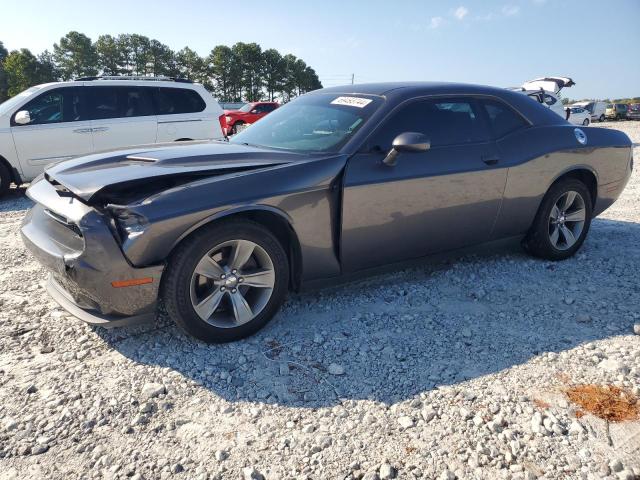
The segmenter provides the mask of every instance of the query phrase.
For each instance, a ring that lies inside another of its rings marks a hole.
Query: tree
[[[13,51],[8,54],[3,63],[6,76],[8,97],[15,95],[30,87],[39,83],[38,72],[38,62],[36,57],[27,49],[24,48],[18,51]]]
[[[149,46],[149,50],[147,70],[150,73],[155,76],[177,76],[177,67],[174,53],[167,45],[163,44],[157,40],[151,39]]]
[[[230,101],[234,98],[233,91],[233,87],[234,71],[236,68],[234,56],[231,48],[224,45],[219,45],[214,48],[206,59],[208,71],[214,85],[214,91],[218,99],[222,101]]]
[[[147,66],[149,62],[151,54],[150,49],[150,40],[145,36],[133,34],[128,37],[131,62],[133,69],[132,73],[135,75],[140,75],[142,76],[147,74]]]
[[[4,61],[8,54],[8,51],[0,40],[0,103],[4,101],[8,98],[7,85],[7,80],[4,68]]]
[[[90,38],[83,34],[75,31],[72,31],[60,39],[60,42],[53,47],[55,60],[61,75],[64,80],[86,76],[97,75],[98,56]]]
[[[98,61],[98,70],[105,75],[116,75],[122,72],[122,66],[124,62],[124,56],[117,39],[110,35],[101,35],[95,43],[95,47]]]
[[[276,49],[268,49],[263,52],[263,58],[262,62],[264,83],[270,101],[274,101],[276,92],[279,90],[285,78],[285,62],[281,54]]]
[[[233,53],[238,59],[241,70],[241,87],[244,92],[244,98],[248,101],[256,101],[261,99],[263,82],[262,75],[262,56],[261,47],[255,43],[251,43],[247,44],[242,42],[237,42],[232,48]]]
[[[37,56],[37,83],[46,83],[58,81],[60,76],[53,54],[47,50],[46,50]]]
[[[176,53],[176,64],[178,73],[181,77],[196,81],[201,81],[206,84],[210,83],[206,75],[205,68],[205,62],[197,53],[188,47],[185,47]]]

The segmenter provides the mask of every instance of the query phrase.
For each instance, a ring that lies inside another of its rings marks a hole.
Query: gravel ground
[[[30,203],[19,190],[0,205],[0,478],[260,479],[519,478],[640,478],[640,422],[609,423],[581,412],[567,400],[563,390],[573,383],[612,383],[640,393],[640,335],[633,335],[634,324],[640,324],[640,175],[637,168],[620,201],[594,222],[587,242],[577,257],[559,264],[535,260],[516,250],[496,254],[468,255],[444,263],[426,265],[319,292],[292,296],[271,325],[249,340],[221,346],[208,346],[187,338],[165,319],[143,328],[104,330],[86,325],[57,307],[42,289],[45,273],[26,251],[19,237],[19,223]],[[635,159],[640,159],[640,121],[604,125],[626,131],[635,143]]]

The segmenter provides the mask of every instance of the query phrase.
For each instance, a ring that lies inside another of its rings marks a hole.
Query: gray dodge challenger
[[[631,141],[622,131],[597,128],[577,128],[526,95],[504,89],[451,83],[386,83],[323,89],[299,97],[226,142],[155,145],[95,154],[52,165],[26,192],[35,204],[25,217],[21,232],[26,246],[51,273],[47,290],[65,309],[85,321],[108,327],[152,319],[161,303],[180,328],[206,342],[227,342],[255,333],[273,317],[289,292],[433,254],[505,239],[520,239],[527,252],[550,261],[570,258],[583,244],[592,219],[610,206],[623,191],[633,168]]]

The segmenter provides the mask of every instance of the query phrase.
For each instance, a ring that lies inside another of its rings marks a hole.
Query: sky
[[[204,56],[217,44],[231,45],[238,41],[259,43],[263,49],[275,48],[284,54],[293,53],[314,68],[325,86],[350,83],[352,74],[356,83],[383,81],[426,80],[476,83],[507,87],[518,86],[528,79],[552,75],[572,77],[577,85],[562,92],[564,96],[572,98],[615,98],[640,96],[640,0],[484,0],[432,1],[424,0],[364,1],[246,0],[227,2],[196,0],[121,0],[93,1],[63,0],[59,2],[0,0],[0,39],[8,49],[28,48],[35,54],[49,48],[71,29],[83,32],[94,40],[101,34],[137,33],[160,40],[175,50],[188,46]]]

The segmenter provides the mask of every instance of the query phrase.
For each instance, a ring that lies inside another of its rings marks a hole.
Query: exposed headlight
[[[227,123],[228,123],[232,122],[233,118],[234,117],[229,116],[225,116],[225,119]]]
[[[123,237],[128,239],[132,239],[144,233],[145,230],[148,225],[148,220],[143,216],[125,208],[120,208],[112,207],[111,210],[119,230]]]

